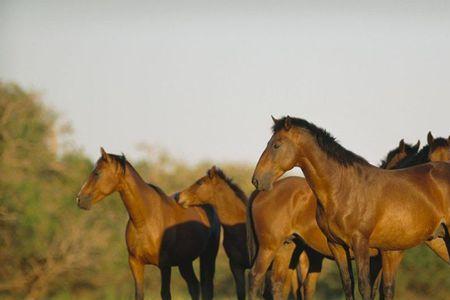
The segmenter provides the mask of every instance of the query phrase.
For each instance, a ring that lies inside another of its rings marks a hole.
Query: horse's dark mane
[[[131,169],[132,168],[137,174],[137,172],[134,168],[127,160],[124,154],[120,155],[110,154],[107,155],[114,160],[121,168],[123,172],[123,174],[125,174],[127,163]],[[167,196],[165,192],[159,187],[154,184],[150,183],[147,183],[148,186],[152,188],[161,196],[163,196],[163,198],[166,198]]]
[[[228,185],[233,191],[240,200],[245,204],[247,203],[247,197],[246,195],[238,185],[232,181],[232,179],[226,176],[222,170],[216,167],[215,169],[215,173],[228,184]]]
[[[400,149],[398,145],[397,147],[392,150],[387,154],[386,158],[381,161],[380,169],[381,168],[386,168],[388,163],[389,163],[396,154],[398,154]],[[410,144],[405,143],[404,145],[405,147],[405,151],[407,154],[407,156],[398,162],[397,165],[399,165],[401,164],[412,155],[416,154],[418,149]]]
[[[430,150],[430,146],[426,144],[419,152],[414,155],[407,158],[401,163],[395,168],[404,168],[430,162],[429,156]],[[443,138],[435,138],[432,144],[433,148],[442,147],[446,147],[449,145],[447,140]]]
[[[121,168],[123,172],[123,174],[125,174],[126,168],[127,160],[124,154],[122,152],[122,155],[110,154],[107,155],[114,160]]]
[[[447,139],[440,137],[439,138],[435,138],[433,141],[433,147],[445,147],[449,146],[449,141]]]
[[[160,187],[156,185],[151,183],[147,183],[147,185],[154,189],[160,196],[163,196],[163,198],[167,197],[167,195]]]
[[[319,146],[327,155],[335,160],[339,163],[345,166],[350,166],[356,164],[368,165],[369,163],[365,159],[358,155],[346,149],[340,145],[332,135],[325,130],[316,126],[312,123],[300,118],[289,117],[291,122],[291,125],[297,127],[306,129],[315,137],[317,142]],[[284,117],[276,121],[272,128],[274,134],[275,133],[283,129],[287,117]]]
[[[430,149],[429,145],[425,145],[419,152],[414,155],[407,158],[400,163],[398,165],[396,168],[404,168],[413,166],[429,162],[429,153]]]

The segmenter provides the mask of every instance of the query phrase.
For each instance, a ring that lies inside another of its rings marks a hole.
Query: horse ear
[[[216,170],[216,166],[214,166],[209,170],[208,171],[208,176],[211,180],[214,176],[215,177],[217,169]]]
[[[401,139],[399,143],[399,151],[401,152],[405,152],[405,146],[404,139]]]
[[[277,124],[278,120],[272,115],[271,114],[272,121],[273,119],[274,124]]]
[[[420,140],[417,141],[419,142],[415,143],[417,144],[413,146],[414,151],[417,152],[419,150],[420,146]]]
[[[102,159],[108,162],[110,161],[110,157],[109,156],[106,152],[103,147],[100,147],[100,151],[101,153]]]
[[[432,145],[434,141],[434,138],[431,132],[432,131],[430,131],[427,136],[428,145]]]
[[[289,130],[290,129],[292,125],[291,118],[288,116],[286,116],[284,124],[284,128],[287,130]]]

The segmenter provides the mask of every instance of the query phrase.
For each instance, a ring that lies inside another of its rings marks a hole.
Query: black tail
[[[254,230],[254,224],[252,214],[252,205],[253,201],[260,191],[256,190],[250,195],[250,196],[247,203],[247,208],[246,212],[247,214],[246,223],[247,245],[248,252],[249,258],[249,266],[252,267],[254,263],[254,261],[256,257],[258,248]]]

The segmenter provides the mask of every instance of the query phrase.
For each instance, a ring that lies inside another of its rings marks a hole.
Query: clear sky
[[[162,146],[181,159],[194,163],[201,159],[256,162],[270,135],[271,114],[278,117],[286,114],[305,118],[329,130],[346,147],[376,163],[404,137],[407,142],[426,141],[426,133],[431,129],[436,136],[450,135],[450,1],[177,1],[0,1],[0,80],[16,82],[23,86],[40,92],[44,101],[59,112],[73,124],[75,141],[93,158],[98,156],[98,147],[103,144],[109,152],[124,152],[132,157],[139,155],[137,144],[145,143]]]

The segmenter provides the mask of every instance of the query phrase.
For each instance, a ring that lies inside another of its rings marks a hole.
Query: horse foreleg
[[[395,283],[395,279],[398,268],[401,261],[403,257],[403,251],[381,251],[382,259],[382,267],[383,289],[383,293],[380,298],[386,300],[390,300],[394,298]]]
[[[162,299],[165,300],[170,300],[171,298],[170,288],[171,274],[171,268],[170,266],[168,267],[164,267],[160,269],[161,277],[161,289],[160,294]]]
[[[371,298],[370,270],[370,263],[369,244],[367,239],[361,235],[356,235],[352,240],[352,248],[355,258],[358,274],[358,287],[361,295],[364,300],[370,300]]]
[[[331,251],[337,264],[340,273],[341,279],[343,286],[345,295],[347,300],[354,300],[354,281],[351,263],[350,258],[343,246],[329,242],[328,244]]]
[[[134,279],[135,285],[135,300],[143,300],[144,298],[144,264],[142,263],[137,259],[132,256],[129,256],[129,263],[132,274]]]

